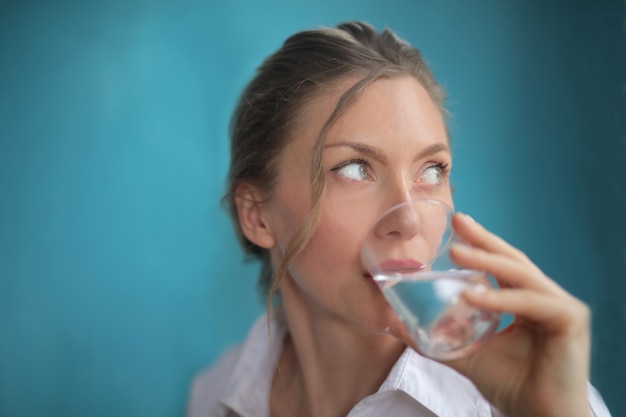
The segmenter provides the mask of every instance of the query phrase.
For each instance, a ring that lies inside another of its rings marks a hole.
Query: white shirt
[[[287,329],[285,322],[273,314],[268,325],[265,315],[257,320],[245,342],[229,351],[214,367],[198,375],[193,382],[188,410],[188,417],[269,417],[269,407],[270,389],[277,361]],[[363,399],[349,412],[348,417],[371,417],[375,416],[414,417],[503,417],[500,413],[486,401],[470,381],[452,369],[420,355],[411,348],[407,348],[398,360],[377,392]],[[590,405],[596,417],[611,417],[609,412],[596,390],[589,384]]]

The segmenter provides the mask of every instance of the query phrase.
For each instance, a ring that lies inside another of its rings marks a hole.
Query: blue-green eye
[[[332,170],[336,172],[342,176],[348,179],[356,181],[364,181],[370,179],[369,169],[369,165],[366,161],[360,160],[353,160],[340,165]]]
[[[419,180],[419,182],[425,183],[431,185],[439,185],[443,183],[448,173],[447,163],[437,163],[437,164],[429,166],[422,174]]]

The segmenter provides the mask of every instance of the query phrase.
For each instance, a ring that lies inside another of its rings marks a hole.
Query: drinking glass
[[[476,308],[463,301],[462,293],[472,287],[477,289],[493,287],[488,275],[483,271],[460,269],[450,260],[449,249],[452,242],[464,244],[455,234],[451,225],[453,210],[449,205],[435,199],[418,199],[399,204],[384,212],[368,233],[362,248],[362,257],[374,280],[407,329],[418,350],[424,355],[440,360],[456,359],[472,352],[497,330],[501,314]]]

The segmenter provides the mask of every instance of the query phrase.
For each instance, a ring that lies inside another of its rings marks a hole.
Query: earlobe
[[[257,188],[249,184],[242,183],[237,186],[235,190],[235,201],[237,208],[239,224],[245,237],[255,244],[263,248],[269,249],[275,245],[275,239],[272,231],[267,223],[262,209],[263,203],[263,197]]]

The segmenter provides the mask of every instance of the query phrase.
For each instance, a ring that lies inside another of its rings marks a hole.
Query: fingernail
[[[477,222],[468,214],[462,213],[464,218],[465,218],[468,222],[475,223]]]
[[[469,288],[469,291],[473,293],[474,294],[482,294],[488,291],[486,286],[481,284],[477,284]]]
[[[450,247],[450,250],[453,250],[457,252],[468,253],[471,251],[472,247],[466,244],[457,242],[453,242]]]
[[[467,294],[474,297],[483,297],[487,292],[487,287],[483,285],[479,284],[466,289],[465,293]]]

